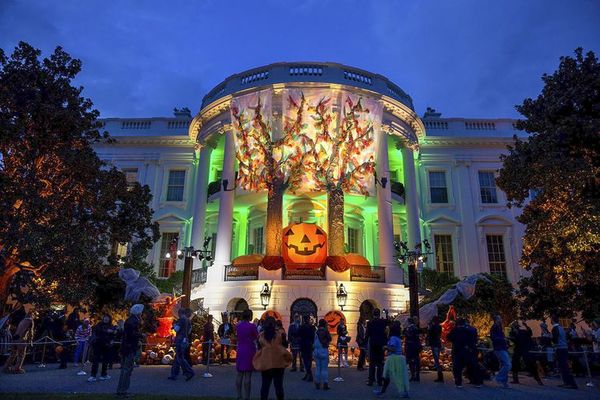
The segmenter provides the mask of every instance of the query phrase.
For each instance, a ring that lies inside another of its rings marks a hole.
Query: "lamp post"
[[[341,283],[340,283],[337,290],[336,295],[338,303],[338,304],[343,312],[344,309],[345,304],[346,305],[348,294],[343,284]]]
[[[200,261],[206,261],[212,265],[212,251],[208,249],[211,237],[206,237],[203,244],[203,249],[196,249],[192,246],[184,247],[183,250],[176,249],[176,255],[178,259],[184,259],[184,269],[182,287],[183,296],[181,304],[183,308],[190,308],[192,283],[193,261],[195,257]],[[170,248],[172,252],[176,247],[179,237],[175,237],[171,243]],[[165,258],[170,259],[172,256],[171,251],[165,254]]]
[[[260,297],[261,303],[265,311],[269,304],[271,296],[271,290],[269,287],[268,283],[265,283],[260,293]]]
[[[417,244],[413,250],[409,249],[406,242],[394,242],[394,246],[397,253],[396,257],[399,264],[408,264],[409,296],[410,303],[409,310],[410,316],[414,318],[418,328],[419,324],[419,311],[418,290],[419,284],[418,269],[419,263],[427,262],[427,256],[433,254],[430,243],[425,239],[421,245],[421,243]],[[425,248],[423,251],[423,245]]]

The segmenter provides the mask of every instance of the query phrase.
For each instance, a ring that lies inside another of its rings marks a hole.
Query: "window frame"
[[[346,230],[347,239],[346,243],[348,248],[348,252],[351,253],[356,253],[360,254],[361,250],[360,247],[360,229],[353,226],[348,226]],[[354,237],[349,233],[352,231],[354,235],[355,233]],[[353,242],[353,247],[351,244],[351,237]]]
[[[496,177],[496,171],[487,169],[482,169],[477,171],[477,181],[479,188],[479,200],[480,204],[485,205],[499,205],[499,197],[498,188],[495,181]],[[492,178],[491,182],[494,186],[486,186],[482,185],[482,174],[491,174]],[[484,190],[490,190],[490,194],[489,192],[490,198],[492,193],[491,190],[493,189],[493,201],[484,201]]]
[[[427,169],[427,178],[429,189],[429,203],[437,205],[445,205],[450,204],[450,199],[448,187],[447,171],[442,169]],[[432,174],[442,174],[444,186],[433,186],[431,178]],[[445,197],[445,201],[434,201],[433,191],[434,189],[439,190],[443,188],[444,189]]]
[[[252,232],[252,245],[254,246],[253,251],[253,253],[258,254],[263,254],[264,252],[265,245],[264,234],[264,226],[260,225],[262,226],[257,226],[253,227]],[[260,242],[258,239],[260,236]]]
[[[160,243],[158,247],[159,254],[158,255],[159,262],[157,274],[157,277],[163,279],[168,279],[177,269],[177,256],[172,254],[168,260],[165,256],[169,249],[169,245],[174,237],[181,237],[179,231],[168,230],[168,231],[161,232],[161,236]],[[166,265],[167,262],[171,263],[171,267],[167,268]],[[167,243],[166,239],[168,236],[170,238]],[[166,274],[164,273],[170,271],[170,273]]]
[[[185,201],[186,195],[186,189],[187,185],[186,185],[188,177],[188,170],[184,168],[180,168],[172,167],[174,168],[169,168],[167,172],[167,176],[165,188],[165,202],[171,202],[180,203]],[[171,172],[183,172],[183,182],[180,184],[174,185],[176,184],[171,184]],[[169,191],[172,187],[181,188],[181,199],[169,199]]]
[[[433,234],[434,255],[435,265],[435,270],[439,273],[444,273],[450,276],[456,276],[455,269],[455,261],[454,242],[452,233],[441,232],[437,232]],[[444,267],[450,266],[450,268],[443,268],[443,270],[439,268],[440,256],[442,256],[438,250],[438,244],[442,246],[442,247],[446,246],[446,249],[449,250],[449,259],[444,258],[441,262]],[[448,238],[448,241],[445,243],[438,243],[438,237]]]
[[[490,274],[496,276],[503,277],[509,280],[508,271],[508,262],[506,248],[504,241],[504,237],[505,235],[497,233],[491,232],[486,232],[485,235],[486,252],[488,263],[488,269]],[[490,252],[490,244],[493,248],[494,245],[501,247],[502,252]],[[494,243],[490,243],[490,238],[499,238],[499,242]],[[492,260],[492,255],[496,256],[500,256],[499,259]],[[497,269],[497,264],[503,266],[501,271]],[[494,264],[494,270],[491,269]]]

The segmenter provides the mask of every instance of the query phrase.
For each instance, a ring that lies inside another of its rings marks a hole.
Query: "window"
[[[479,171],[479,179],[481,198],[481,202],[485,204],[496,203],[498,202],[495,181],[495,177],[494,172],[488,171]]]
[[[122,259],[126,257],[128,253],[129,248],[128,243],[116,243],[116,246],[115,255]]]
[[[448,203],[448,195],[447,191],[445,171],[429,171],[429,181],[430,187],[431,203]]]
[[[254,247],[253,252],[258,254],[262,254],[264,250],[263,245],[264,247],[264,228],[262,227],[258,227],[253,230],[253,243]]]
[[[126,168],[128,169],[123,169],[123,172],[125,175],[126,180],[128,188],[130,189],[137,183],[138,175],[138,169],[136,168]]]
[[[185,180],[185,170],[170,170],[169,173],[167,195],[166,201],[183,201],[184,188]]]
[[[350,253],[358,253],[359,251],[358,245],[359,241],[359,233],[358,229],[348,227],[347,244],[349,254]]]
[[[175,271],[176,267],[177,258],[176,254],[169,254],[172,256],[170,258],[166,258],[166,253],[175,253],[177,249],[177,243],[178,233],[174,232],[165,232],[161,234],[161,242],[159,259],[160,259],[159,273],[158,276],[163,278],[167,278]]]
[[[444,273],[450,276],[454,276],[454,266],[452,244],[452,239],[451,235],[434,235],[435,252],[436,266],[436,270],[441,273]]]
[[[490,274],[506,277],[506,260],[504,250],[503,239],[503,235],[486,235],[487,245]]]

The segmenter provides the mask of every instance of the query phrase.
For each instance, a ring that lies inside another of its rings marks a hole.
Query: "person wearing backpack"
[[[316,389],[329,390],[328,381],[329,348],[332,338],[327,327],[327,323],[324,319],[320,319],[318,324],[318,328],[315,334],[313,356],[316,366],[315,379],[314,377]]]
[[[284,344],[284,332],[277,328],[275,320],[271,315],[264,320],[263,329],[258,338],[260,348],[253,358],[253,366],[256,370],[261,371],[261,377],[262,379],[260,400],[268,400],[271,383],[275,387],[275,391],[277,400],[284,400],[284,390],[283,385],[285,369],[291,365],[292,356]]]

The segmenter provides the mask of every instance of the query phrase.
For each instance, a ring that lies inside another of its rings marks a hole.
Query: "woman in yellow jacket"
[[[261,400],[268,400],[271,383],[274,385],[277,400],[283,400],[284,396],[283,381],[285,368],[290,367],[292,357],[290,352],[286,349],[287,345],[284,331],[276,328],[276,320],[272,317],[267,317],[263,324],[263,329],[259,337],[259,344],[260,348],[253,358],[253,365],[256,370],[261,371],[262,377],[261,396]]]

